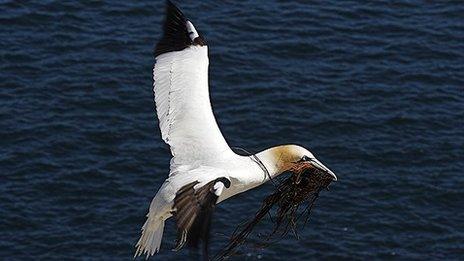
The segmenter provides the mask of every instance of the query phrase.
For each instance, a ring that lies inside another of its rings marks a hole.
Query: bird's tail
[[[136,245],[136,251],[134,257],[135,258],[138,256],[146,254],[147,258],[152,255],[153,255],[159,251],[163,234],[165,220],[161,217],[157,216],[153,217],[149,214],[147,220],[142,228],[142,234]]]

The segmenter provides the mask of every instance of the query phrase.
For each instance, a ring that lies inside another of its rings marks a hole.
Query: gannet
[[[186,245],[196,247],[202,242],[203,253],[207,256],[209,232],[211,218],[215,205],[233,196],[261,185],[300,164],[307,164],[331,176],[333,180],[337,179],[335,174],[314,157],[312,153],[304,147],[292,144],[273,147],[249,156],[238,155],[230,148],[220,131],[212,111],[208,87],[208,48],[205,38],[174,4],[167,0],[166,16],[161,40],[157,44],[154,51],[155,61],[153,72],[153,83],[154,98],[162,139],[169,145],[172,156],[169,175],[151,202],[147,219],[141,230],[141,236],[136,245],[135,257],[142,255],[152,256],[160,250],[165,221],[174,215],[178,233],[175,251]]]

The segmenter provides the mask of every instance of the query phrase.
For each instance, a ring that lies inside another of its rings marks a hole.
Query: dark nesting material
[[[289,231],[293,231],[297,238],[297,226],[300,222],[303,216],[304,220],[303,225],[307,222],[313,205],[318,197],[319,193],[322,189],[327,188],[333,179],[330,175],[315,168],[311,164],[306,162],[302,162],[290,170],[291,176],[279,183],[275,192],[265,198],[261,207],[253,219],[238,228],[233,234],[225,248],[216,256],[216,259],[221,260],[233,254],[234,250],[245,242],[255,226],[267,215],[271,215],[270,211],[275,205],[277,209],[271,220],[274,224],[272,231],[268,236],[265,243],[276,236],[281,237],[285,236]],[[303,211],[298,211],[301,205],[305,205]]]

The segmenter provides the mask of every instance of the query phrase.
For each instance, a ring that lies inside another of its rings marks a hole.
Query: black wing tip
[[[161,39],[156,45],[154,53],[155,57],[162,54],[175,51],[180,51],[192,45],[199,45],[201,46],[206,45],[206,42],[202,35],[198,32],[199,36],[192,40],[189,35],[187,25],[187,21],[189,21],[178,7],[171,1],[167,0],[166,3],[166,14],[163,29],[163,34]]]
[[[166,2],[166,14],[167,16],[172,15],[176,15],[174,16],[179,17],[181,18],[185,21],[187,20],[182,12],[172,1],[168,0]]]

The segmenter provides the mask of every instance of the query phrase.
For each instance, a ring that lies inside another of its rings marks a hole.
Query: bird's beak
[[[337,181],[337,177],[330,169],[325,166],[318,160],[314,158],[313,157],[310,161],[311,164],[316,168],[332,176],[333,181]]]

